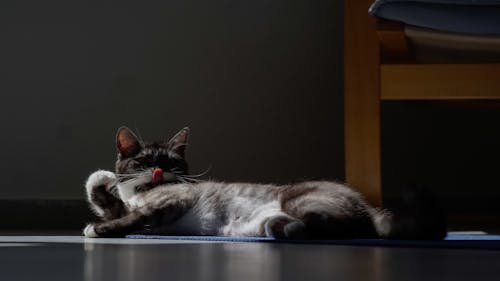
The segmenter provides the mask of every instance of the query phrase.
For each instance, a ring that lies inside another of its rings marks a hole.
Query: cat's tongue
[[[152,183],[154,184],[158,184],[162,182],[163,180],[163,172],[161,168],[157,168],[153,170]]]

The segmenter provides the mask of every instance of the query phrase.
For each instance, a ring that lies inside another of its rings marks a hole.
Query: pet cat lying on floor
[[[129,128],[121,127],[117,133],[116,141],[118,156],[115,169],[116,173],[100,170],[91,174],[86,183],[87,197],[91,207],[104,221],[87,225],[83,232],[86,237],[121,237],[133,233],[172,235],[266,236],[284,239],[395,238],[440,239],[446,234],[446,224],[432,216],[410,215],[399,216],[387,210],[379,210],[369,205],[360,194],[343,184],[324,181],[311,181],[286,185],[257,184],[249,183],[229,183],[209,181],[198,181],[189,176],[187,163],[184,156],[190,130],[186,127],[179,132],[168,142],[143,143]],[[432,210],[423,214],[432,214]]]

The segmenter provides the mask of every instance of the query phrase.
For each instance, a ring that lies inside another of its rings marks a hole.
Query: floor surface
[[[320,245],[183,241],[118,239],[88,239],[78,236],[0,236],[0,280],[52,280],[83,280],[87,281],[112,280],[212,280],[216,281],[233,280],[285,280],[289,281],[298,280],[314,281],[331,280],[498,280],[500,273],[500,251],[479,250],[422,249]]]

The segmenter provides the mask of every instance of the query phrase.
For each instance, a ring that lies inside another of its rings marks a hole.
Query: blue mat
[[[251,243],[255,242],[274,243],[289,243],[312,244],[346,245],[351,246],[370,246],[393,247],[428,248],[468,249],[477,249],[500,250],[500,235],[457,234],[448,234],[445,240],[438,241],[426,240],[394,240],[372,239],[333,240],[281,240],[265,237],[233,237],[211,236],[172,236],[150,235],[128,235],[127,238],[140,239],[157,239],[203,241],[228,242],[242,242]]]

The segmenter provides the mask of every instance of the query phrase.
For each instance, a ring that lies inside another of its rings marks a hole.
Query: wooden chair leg
[[[362,193],[370,203],[378,206],[382,205],[381,174],[380,129],[380,48],[376,30],[376,20],[368,14],[368,9],[373,0],[350,0],[344,2],[344,71],[345,79],[344,83],[345,91],[344,103],[345,117],[345,158],[346,180],[348,184]]]

